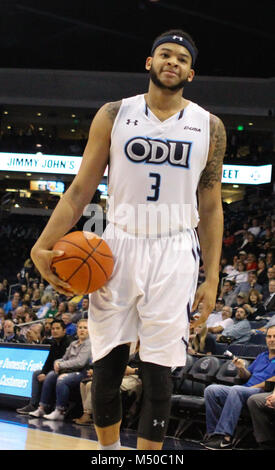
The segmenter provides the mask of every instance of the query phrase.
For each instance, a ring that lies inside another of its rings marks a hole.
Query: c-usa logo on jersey
[[[125,152],[127,156],[132,162],[137,163],[162,164],[167,163],[173,166],[189,169],[189,162],[192,143],[193,142],[168,140],[161,140],[144,137],[134,137],[127,142],[125,146]]]

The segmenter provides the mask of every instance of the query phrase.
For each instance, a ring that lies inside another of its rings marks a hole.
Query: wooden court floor
[[[93,426],[80,426],[70,422],[49,421],[44,419],[39,419],[17,414],[15,410],[0,409],[0,450],[78,450],[98,450],[97,443],[96,434]],[[122,450],[136,450],[136,432],[133,430],[122,430],[121,437]],[[164,445],[164,449],[171,450],[182,450],[190,447],[190,443],[187,447],[185,442],[174,438],[166,438]],[[191,444],[191,448],[202,449],[198,444]]]

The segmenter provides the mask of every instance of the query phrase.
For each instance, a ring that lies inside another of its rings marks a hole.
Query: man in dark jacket
[[[43,382],[44,382],[46,376],[49,372],[53,370],[55,360],[62,358],[64,355],[68,346],[69,346],[73,339],[71,336],[66,334],[66,326],[62,320],[54,320],[51,325],[52,341],[48,356],[42,369],[34,372],[32,378],[32,395],[29,404],[22,408],[16,409],[17,413],[22,414],[28,415],[32,411],[36,410],[38,406]]]

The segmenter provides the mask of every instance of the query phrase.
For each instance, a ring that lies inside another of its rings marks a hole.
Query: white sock
[[[110,445],[105,446],[103,445],[99,442],[98,441],[98,446],[100,450],[120,450],[121,448],[121,444],[120,439],[114,443]]]

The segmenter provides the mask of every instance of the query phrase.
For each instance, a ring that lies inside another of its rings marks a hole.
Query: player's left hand
[[[200,317],[195,319],[196,320],[191,320],[190,324],[190,328],[194,328],[201,324],[206,322],[208,317],[215,307],[216,302],[217,290],[217,282],[212,282],[205,280],[199,287],[196,292],[195,297],[192,308],[192,312],[196,311],[200,303],[202,303],[203,307]]]

